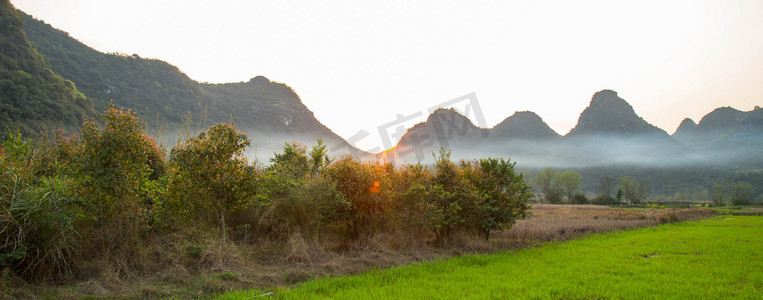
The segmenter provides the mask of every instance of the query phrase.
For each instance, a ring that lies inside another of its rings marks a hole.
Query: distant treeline
[[[594,204],[614,205],[621,204],[638,204],[644,202],[711,202],[715,205],[725,205],[729,204],[742,205],[763,202],[763,186],[754,184],[763,181],[763,171],[757,170],[735,171],[718,167],[699,166],[666,167],[608,166],[604,167],[564,170],[560,172],[552,168],[529,170],[522,170],[526,175],[533,178],[532,185],[541,196],[538,200],[547,203]]]

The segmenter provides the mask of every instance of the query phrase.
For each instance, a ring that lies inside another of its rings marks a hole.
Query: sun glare
[[[373,193],[379,193],[380,191],[380,185],[379,181],[374,181],[372,186],[370,187],[370,191]]]

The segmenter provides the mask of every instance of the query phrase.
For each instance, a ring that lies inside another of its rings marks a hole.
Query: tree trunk
[[[226,228],[224,215],[224,211],[221,209],[219,210],[220,214],[220,223],[222,235],[222,240],[225,241],[226,239]]]

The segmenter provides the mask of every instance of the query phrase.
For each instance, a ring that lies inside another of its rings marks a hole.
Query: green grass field
[[[763,299],[763,216],[723,216],[703,221],[674,224],[642,229],[595,235],[586,238],[508,253],[489,255],[473,255],[370,272],[355,276],[314,280],[289,289],[267,290],[252,290],[222,295],[219,299],[249,298],[270,292],[277,298],[399,299],[404,298],[449,299],[472,298],[610,298],[641,299],[713,299],[726,298]]]

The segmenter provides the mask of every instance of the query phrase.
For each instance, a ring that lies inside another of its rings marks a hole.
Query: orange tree
[[[226,225],[225,216],[226,212],[238,211],[246,208],[254,203],[257,190],[257,169],[248,163],[244,155],[245,148],[250,145],[250,140],[245,134],[237,131],[233,125],[221,123],[213,126],[206,131],[201,132],[198,136],[178,144],[171,150],[170,159],[171,174],[169,179],[166,206],[171,214],[198,218],[203,216],[203,210],[213,209],[219,218],[219,224],[222,235],[222,239],[226,239]]]

